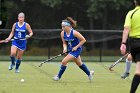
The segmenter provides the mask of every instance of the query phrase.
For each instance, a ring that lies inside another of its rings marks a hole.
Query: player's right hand
[[[11,39],[10,38],[6,38],[5,41],[5,43],[9,42]]]
[[[63,53],[66,53],[67,52],[67,48],[63,48]]]
[[[63,49],[63,53],[67,52],[67,49]]]
[[[126,45],[125,44],[121,44],[120,51],[121,49],[121,53],[123,56],[126,52]]]

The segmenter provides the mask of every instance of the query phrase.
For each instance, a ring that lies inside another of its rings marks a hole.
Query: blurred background
[[[0,0],[0,39],[4,39],[7,38],[11,30],[13,24],[17,21],[17,17],[18,13],[23,12],[25,13],[25,21],[30,24],[33,30],[34,34],[34,35],[29,41],[28,39],[27,49],[24,55],[24,60],[26,61],[35,60],[33,61],[38,61],[46,59],[56,55],[62,52],[62,42],[60,38],[61,26],[61,21],[67,17],[69,16],[76,20],[78,24],[77,28],[74,28],[78,31],[87,39],[87,42],[84,44],[83,49],[82,56],[84,61],[99,61],[101,62],[114,61],[118,59],[115,57],[119,57],[121,56],[119,48],[120,48],[121,38],[125,17],[128,11],[134,8],[133,0]],[[7,60],[9,60],[10,49],[11,43],[6,43],[8,44],[0,44],[0,61]],[[61,59],[57,59],[55,60],[59,60]]]

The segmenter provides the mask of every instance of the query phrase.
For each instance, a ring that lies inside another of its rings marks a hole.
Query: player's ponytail
[[[73,28],[77,26],[77,21],[73,20],[71,17],[67,17],[66,20],[68,20]]]

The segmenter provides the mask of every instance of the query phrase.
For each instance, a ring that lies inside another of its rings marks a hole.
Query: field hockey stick
[[[56,58],[68,53],[72,51],[68,51],[63,53],[62,53],[50,58],[42,62],[37,66],[40,67],[43,65],[43,64],[48,62]]]
[[[9,40],[11,41],[16,40],[26,40],[26,38],[14,38]],[[8,43],[9,41],[5,40],[0,40],[0,43]]]
[[[4,40],[0,40],[0,43],[8,43],[10,41]],[[11,41],[15,40],[13,39],[9,40]]]
[[[114,67],[119,63],[126,57],[127,57],[129,53],[126,54],[117,60],[114,64],[110,65],[109,70],[112,71],[114,70],[112,68]]]

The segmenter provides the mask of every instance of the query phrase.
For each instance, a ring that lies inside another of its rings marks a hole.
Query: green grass
[[[48,56],[23,56],[24,61],[30,61],[28,60],[33,61],[40,61],[48,59]],[[82,58],[82,60],[87,61],[92,61],[99,62],[100,61],[100,57],[98,56],[81,56]],[[112,62],[113,60],[113,62],[120,58],[121,57],[123,56],[102,56],[101,59],[102,57],[102,61]],[[11,60],[10,59],[10,57],[5,55],[4,56],[0,55],[0,61],[6,60],[5,61]],[[60,61],[64,58],[63,57],[63,56],[56,58],[52,61]],[[51,56],[49,57],[53,57],[55,56]]]
[[[95,71],[94,78],[92,82],[89,82],[88,78],[87,77],[83,71],[81,70],[73,63],[72,62],[68,64],[68,67],[60,81],[53,81],[52,78],[58,72],[60,63],[49,63],[45,64],[40,68],[36,66],[40,63],[34,62],[24,62],[21,64],[20,73],[14,73],[14,70],[10,71],[8,71],[9,62],[0,62],[0,93],[129,93],[131,83],[133,75],[134,75],[135,64],[132,65],[130,77],[124,80],[121,79],[120,76],[123,72],[124,68],[124,63],[121,63],[119,64],[114,68],[115,72],[111,72],[107,70],[107,67],[112,63],[105,63],[107,62],[101,63],[89,62],[85,63],[89,68],[90,69],[94,69]],[[138,89],[137,88],[137,93],[140,93],[140,85]],[[20,81],[23,77],[25,80],[25,82],[20,82]]]

